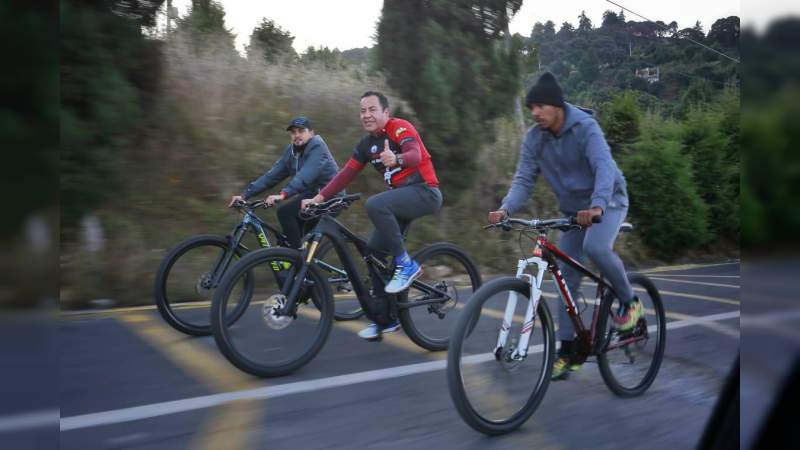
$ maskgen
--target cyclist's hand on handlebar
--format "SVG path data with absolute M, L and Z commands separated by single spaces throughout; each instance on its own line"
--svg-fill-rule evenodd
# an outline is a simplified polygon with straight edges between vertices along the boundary
M 233 195 L 228 206 L 229 208 L 234 206 L 236 204 L 242 202 L 244 202 L 244 198 L 242 196 L 238 195 L 234 196 Z
M 276 203 L 281 201 L 284 199 L 283 195 L 278 194 L 280 195 L 271 195 L 267 197 L 266 197 L 264 201 L 267 206 L 272 206 Z
M 494 224 L 501 222 L 508 218 L 508 213 L 504 208 L 499 210 L 490 212 L 488 218 L 489 223 Z
M 603 214 L 603 210 L 598 207 L 595 207 L 585 210 L 578 211 L 577 216 L 576 216 L 578 225 L 585 227 L 591 227 L 593 223 L 597 223 L 600 221 L 594 217 L 601 217 Z
M 313 204 L 317 204 L 322 202 L 325 200 L 323 196 L 319 194 L 314 197 L 310 199 L 305 199 L 301 201 L 301 209 L 306 209 L 309 205 Z

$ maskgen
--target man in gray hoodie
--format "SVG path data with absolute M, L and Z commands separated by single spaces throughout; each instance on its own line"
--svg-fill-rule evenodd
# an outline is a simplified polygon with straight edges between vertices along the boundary
M 628 281 L 622 261 L 613 250 L 613 245 L 628 208 L 628 199 L 625 178 L 613 159 L 603 133 L 592 112 L 564 102 L 562 90 L 553 75 L 548 72 L 543 74 L 528 93 L 526 100 L 536 124 L 528 130 L 521 147 L 521 157 L 510 189 L 499 210 L 489 213 L 489 223 L 500 222 L 524 206 L 533 191 L 538 174 L 542 173 L 557 195 L 563 214 L 577 217 L 578 223 L 586 228 L 565 232 L 558 245 L 564 252 L 581 262 L 587 257 L 596 265 L 620 297 L 623 308 L 617 328 L 623 331 L 632 329 L 643 313 L 641 304 L 636 298 Z M 569 357 L 574 350 L 575 331 L 570 318 L 565 311 L 560 311 L 558 337 L 561 342 L 559 357 L 553 366 L 553 380 L 565 379 L 569 373 L 581 367 Z M 578 293 L 582 276 L 580 272 L 564 264 L 561 268 L 571 294 Z M 596 216 L 602 216 L 602 222 L 593 225 L 591 220 Z
M 238 201 L 246 200 L 276 185 L 285 179 L 291 177 L 290 182 L 277 194 L 267 196 L 265 202 L 271 206 L 292 197 L 277 209 L 277 215 L 283 231 L 293 248 L 299 248 L 301 243 L 303 223 L 298 217 L 301 201 L 315 196 L 340 170 L 322 137 L 316 134 L 309 119 L 301 116 L 293 119 L 287 128 L 292 140 L 281 157 L 270 170 L 248 185 L 243 194 L 232 197 L 229 206 Z

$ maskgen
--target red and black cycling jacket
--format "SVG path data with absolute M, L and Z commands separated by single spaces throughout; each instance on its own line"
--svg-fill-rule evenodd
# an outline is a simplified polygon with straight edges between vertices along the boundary
M 390 150 L 397 155 L 400 170 L 391 175 L 390 188 L 401 187 L 408 184 L 423 182 L 432 187 L 438 187 L 439 184 L 430 155 L 415 128 L 408 121 L 397 118 L 390 118 L 384 129 L 377 135 L 370 134 L 364 137 L 355 148 L 353 155 L 342 170 L 319 192 L 326 200 L 345 188 L 366 165 L 370 164 L 383 175 L 386 169 L 380 158 L 380 154 L 384 151 L 385 140 L 389 140 Z

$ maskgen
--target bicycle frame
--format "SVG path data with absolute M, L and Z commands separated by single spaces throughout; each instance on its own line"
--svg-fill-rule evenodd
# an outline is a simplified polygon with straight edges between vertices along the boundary
M 345 274 L 349 276 L 349 280 L 360 304 L 365 310 L 369 310 L 368 303 L 372 298 L 367 287 L 361 277 L 357 276 L 359 272 L 355 262 L 345 243 L 346 239 L 352 241 L 358 253 L 367 264 L 368 270 L 374 274 L 388 273 L 390 269 L 387 264 L 374 255 L 365 240 L 356 235 L 335 219 L 327 215 L 322 215 L 317 225 L 304 237 L 302 253 L 303 264 L 297 273 L 290 272 L 288 279 L 304 280 L 309 270 L 309 264 L 313 261 L 319 246 L 320 241 L 325 237 L 330 239 L 334 248 L 342 263 Z M 419 280 L 412 282 L 412 287 L 425 292 L 428 296 L 437 295 L 436 299 L 432 298 L 412 302 L 397 301 L 398 308 L 408 308 L 440 303 L 449 299 L 449 294 Z M 292 282 L 283 284 L 282 292 L 287 298 L 286 306 L 278 313 L 294 315 L 296 305 L 303 283 Z
M 548 270 L 552 275 L 554 283 L 567 312 L 572 320 L 577 335 L 578 355 L 582 359 L 602 351 L 604 342 L 599 334 L 600 308 L 603 298 L 610 294 L 615 295 L 613 288 L 606 282 L 546 239 L 545 235 L 538 235 L 532 257 L 518 260 L 516 278 L 527 280 L 530 286 L 530 295 L 520 334 L 519 345 L 510 356 L 515 360 L 525 359 L 538 305 L 542 295 L 541 287 L 544 275 Z M 557 261 L 562 261 L 597 283 L 597 288 L 591 325 L 588 330 L 579 316 L 577 305 L 565 282 Z M 497 356 L 506 345 L 518 299 L 516 292 L 510 292 L 494 352 Z M 633 337 L 608 348 L 614 348 L 640 340 L 643 337 Z M 524 273 L 530 267 L 536 267 L 533 274 Z
M 272 246 L 268 236 L 267 231 L 272 232 L 276 237 L 278 245 L 286 245 L 286 238 L 281 232 L 271 225 L 262 220 L 250 210 L 244 210 L 242 220 L 233 230 L 228 237 L 230 245 L 228 250 L 221 254 L 214 266 L 212 273 L 211 286 L 217 286 L 225 271 L 219 269 L 228 267 L 235 253 L 233 249 L 241 247 L 249 251 L 242 243 L 245 234 L 249 231 L 253 233 L 256 237 L 260 248 L 269 248 Z

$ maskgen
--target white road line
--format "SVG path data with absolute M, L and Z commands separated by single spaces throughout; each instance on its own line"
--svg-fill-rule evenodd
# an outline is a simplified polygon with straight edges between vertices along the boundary
M 445 359 L 427 362 L 348 374 L 325 378 L 245 390 L 215 394 L 173 401 L 164 402 L 68 417 L 60 419 L 60 431 L 68 431 L 145 419 L 202 409 L 240 400 L 260 400 L 333 388 L 442 370 L 446 367 Z M 667 329 L 676 329 L 709 322 L 731 319 L 741 316 L 739 311 L 735 311 L 666 323 Z M 491 354 L 469 356 L 469 363 L 478 363 L 494 358 Z M 530 354 L 543 350 L 541 345 L 532 347 Z
M 34 429 L 48 427 L 53 427 L 58 424 L 60 413 L 59 409 L 55 408 L 53 409 L 43 410 L 14 415 L 0 416 L 0 433 L 17 432 L 30 429 Z

